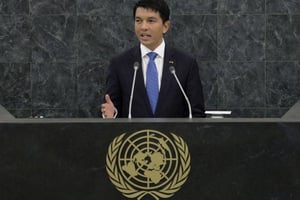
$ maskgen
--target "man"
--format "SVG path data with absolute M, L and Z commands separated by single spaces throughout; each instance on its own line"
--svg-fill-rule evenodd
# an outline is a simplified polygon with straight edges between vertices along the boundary
M 196 60 L 185 54 L 165 44 L 163 36 L 169 30 L 170 24 L 169 16 L 170 12 L 169 8 L 164 0 L 141 0 L 135 4 L 133 11 L 135 33 L 141 45 L 132 48 L 111 60 L 107 81 L 107 92 L 105 96 L 105 102 L 101 106 L 101 110 L 103 118 L 128 117 L 129 113 L 134 117 L 147 117 L 151 118 L 156 117 L 164 118 L 173 117 L 189 117 L 191 107 L 192 117 L 205 117 L 204 110 L 204 105 L 201 81 L 199 75 L 198 66 Z M 139 63 L 139 67 L 136 71 L 136 77 L 132 99 L 132 105 L 130 102 L 133 82 L 135 71 L 134 67 L 135 63 Z M 176 74 L 187 96 L 188 100 L 185 98 L 175 77 Z M 175 74 L 170 72 L 170 66 L 176 70 Z M 189 107 L 187 101 L 191 106 Z

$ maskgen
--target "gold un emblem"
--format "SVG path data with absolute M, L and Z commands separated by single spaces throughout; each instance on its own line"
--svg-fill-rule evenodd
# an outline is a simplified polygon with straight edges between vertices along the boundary
M 125 137 L 126 133 L 123 134 L 115 138 L 109 146 L 106 158 L 106 169 L 110 179 L 117 189 L 119 191 L 128 198 L 135 198 L 140 200 L 147 195 L 150 195 L 157 200 L 161 198 L 169 198 L 180 189 L 187 179 L 190 171 L 190 167 L 191 159 L 187 145 L 182 138 L 171 133 L 172 139 L 160 132 L 155 130 L 142 130 Z

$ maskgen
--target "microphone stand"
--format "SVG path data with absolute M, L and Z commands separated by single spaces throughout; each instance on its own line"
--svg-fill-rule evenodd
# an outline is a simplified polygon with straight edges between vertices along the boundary
M 182 86 L 176 74 L 175 68 L 174 66 L 170 66 L 169 69 L 171 73 L 172 74 L 173 74 L 175 78 L 178 85 L 179 86 L 182 93 L 183 94 L 188 106 L 189 112 L 189 118 L 192 119 L 192 114 L 191 105 L 189 100 L 183 88 L 182 87 Z
M 132 84 L 130 99 L 129 103 L 129 107 L 128 118 L 130 119 L 132 118 L 131 113 L 132 107 L 133 95 L 135 86 L 136 76 L 137 71 L 139 67 L 139 63 L 137 62 L 135 62 L 134 65 L 134 74 Z

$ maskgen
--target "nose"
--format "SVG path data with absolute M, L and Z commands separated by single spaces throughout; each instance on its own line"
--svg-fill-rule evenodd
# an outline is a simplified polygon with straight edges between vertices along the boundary
M 146 21 L 143 21 L 141 24 L 141 29 L 146 30 L 144 29 L 148 29 L 148 25 Z

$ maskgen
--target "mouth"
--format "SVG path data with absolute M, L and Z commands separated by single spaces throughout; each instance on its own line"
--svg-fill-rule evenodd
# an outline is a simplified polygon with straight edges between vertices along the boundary
M 151 35 L 150 34 L 142 33 L 141 35 L 140 33 L 140 38 L 143 39 L 147 39 L 151 38 Z

